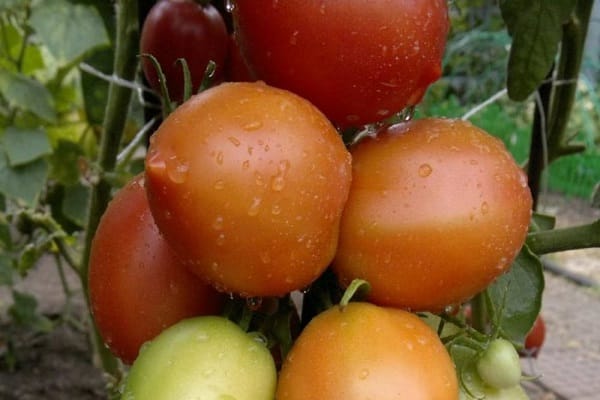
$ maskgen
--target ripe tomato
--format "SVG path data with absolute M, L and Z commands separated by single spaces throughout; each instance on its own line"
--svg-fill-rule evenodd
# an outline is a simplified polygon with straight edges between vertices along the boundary
M 368 399 L 454 400 L 458 399 L 458 385 L 453 362 L 435 332 L 415 315 L 402 310 L 380 307 L 367 303 L 349 303 L 344 309 L 333 307 L 314 318 L 301 333 L 283 363 L 277 387 L 277 400 L 333 399 L 357 400 Z
M 228 48 L 228 52 L 225 64 L 225 80 L 231 82 L 250 82 L 255 81 L 245 61 L 242 56 L 238 45 L 233 36 L 230 36 L 230 40 Z
M 532 201 L 525 175 L 500 141 L 465 121 L 445 119 L 422 119 L 384 128 L 374 137 L 366 137 L 351 149 L 353 160 L 353 179 L 350 194 L 342 218 L 339 245 L 333 267 L 344 285 L 356 278 L 363 278 L 371 283 L 370 299 L 377 304 L 403 307 L 421 311 L 439 311 L 448 305 L 461 303 L 483 289 L 496 277 L 506 271 L 524 243 L 531 214 Z
M 167 327 L 184 318 L 202 314 L 220 313 L 224 297 L 190 272 L 179 262 L 160 234 L 151 215 L 145 193 L 143 176 L 138 176 L 116 194 L 102 218 L 92 244 L 89 267 L 89 284 L 92 313 L 102 337 L 113 353 L 128 365 L 135 359 L 142 344 L 154 337 Z
M 216 8 L 209 4 L 204 6 L 193 0 L 161 0 L 154 5 L 148 14 L 142 26 L 140 42 L 140 49 L 141 53 L 151 54 L 158 60 L 165 75 L 171 99 L 180 102 L 183 96 L 183 69 L 176 59 L 185 58 L 191 73 L 193 91 L 197 90 L 202 81 L 207 64 L 212 60 L 218 65 L 215 74 L 215 81 L 219 81 L 222 76 L 228 43 L 228 34 L 223 18 Z M 156 91 L 160 90 L 157 71 L 149 59 L 142 58 L 142 68 L 145 76 L 150 86 Z
M 235 0 L 233 14 L 237 39 L 247 63 L 257 78 L 275 86 L 290 90 L 308 99 L 340 126 L 356 126 L 384 119 L 420 101 L 427 87 L 441 76 L 441 63 L 449 27 L 447 0 L 418 1 L 410 0 L 338 0 L 320 1 L 288 0 L 283 1 L 263 0 Z
M 538 315 L 531 330 L 526 337 L 524 345 L 524 349 L 521 351 L 521 355 L 528 356 L 537 357 L 544 343 L 545 339 L 546 329 L 545 322 L 542 316 Z
M 157 338 L 145 345 L 129 372 L 121 400 L 141 399 L 164 400 L 178 399 L 253 400 L 273 400 L 276 384 L 276 369 L 269 351 L 265 345 L 239 328 L 236 324 L 222 317 L 204 316 L 181 321 L 161 333 Z
M 336 130 L 312 104 L 289 92 L 258 83 L 224 83 L 194 96 L 169 115 L 152 137 L 146 162 L 147 188 L 152 212 L 161 231 L 189 267 L 221 290 L 246 296 L 278 296 L 307 286 L 322 273 L 332 259 L 337 245 L 339 222 L 351 181 L 351 163 L 350 156 Z

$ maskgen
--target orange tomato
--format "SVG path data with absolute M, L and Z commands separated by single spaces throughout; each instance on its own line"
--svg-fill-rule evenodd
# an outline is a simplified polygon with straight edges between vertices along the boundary
M 256 83 L 224 83 L 191 98 L 168 117 L 153 136 L 146 161 L 147 188 L 152 212 L 161 231 L 189 267 L 220 290 L 244 296 L 279 296 L 307 286 L 321 274 L 333 258 L 338 241 L 339 221 L 351 182 L 351 161 L 350 156 L 335 128 L 312 104 L 290 92 Z
M 353 278 L 363 278 L 371 284 L 370 300 L 378 304 L 420 310 L 438 311 L 449 305 L 461 303 L 482 290 L 509 267 L 524 243 L 531 215 L 532 201 L 525 174 L 510 155 L 501 141 L 468 122 L 448 119 L 422 119 L 383 128 L 375 137 L 366 137 L 351 148 L 353 160 L 353 180 L 349 198 L 342 217 L 339 247 L 333 265 L 342 283 L 347 285 Z
M 279 378 L 276 396 L 277 400 L 339 399 L 349 400 L 360 400 L 367 399 L 458 400 L 458 385 L 453 362 L 435 332 L 415 315 L 399 309 L 385 308 L 366 303 L 349 303 L 345 308 L 333 307 L 320 314 L 311 321 L 297 339 L 284 361 Z

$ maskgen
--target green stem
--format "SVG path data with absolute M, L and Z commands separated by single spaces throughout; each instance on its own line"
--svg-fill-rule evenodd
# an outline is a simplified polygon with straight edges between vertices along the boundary
M 98 159 L 98 165 L 102 173 L 114 171 L 125 124 L 132 95 L 132 89 L 111 82 L 109 90 Z M 137 58 L 139 39 L 138 6 L 137 0 L 121 0 L 116 3 L 116 12 L 117 26 L 114 63 L 114 69 L 113 73 L 123 80 L 134 81 L 138 62 Z M 84 247 L 80 274 L 85 297 L 89 304 L 88 278 L 91 243 L 100 220 L 110 200 L 112 185 L 101 175 L 99 180 L 92 188 Z M 104 368 L 109 373 L 114 375 L 118 373 L 118 364 L 105 347 L 97 331 L 94 331 L 94 338 L 95 346 Z
M 580 0 L 576 5 L 574 13 L 569 21 L 564 27 L 556 79 L 561 84 L 555 87 L 554 98 L 549 117 L 548 149 L 550 162 L 558 157 L 580 151 L 582 147 L 569 145 L 566 129 L 575 100 L 577 88 L 577 82 L 580 71 L 585 43 L 593 2 Z
M 527 240 L 527 244 L 532 252 L 539 255 L 570 250 L 596 247 L 600 247 L 600 219 L 594 222 L 589 224 L 558 229 L 537 231 L 529 234 Z

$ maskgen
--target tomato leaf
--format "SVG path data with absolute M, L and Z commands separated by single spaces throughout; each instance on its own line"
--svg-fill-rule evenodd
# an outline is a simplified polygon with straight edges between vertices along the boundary
M 34 129 L 21 129 L 10 125 L 6 130 L 2 140 L 8 159 L 10 166 L 17 166 L 26 164 L 52 152 L 52 150 L 46 133 L 42 128 Z
M 14 167 L 11 167 L 5 154 L 0 153 L 0 191 L 8 198 L 20 199 L 29 205 L 33 205 L 37 200 L 38 196 L 45 184 L 48 173 L 48 163 L 42 158 L 26 164 Z
M 499 327 L 501 335 L 517 344 L 522 345 L 527 334 L 531 329 L 540 310 L 544 283 L 543 267 L 540 260 L 525 245 L 508 272 L 497 279 L 486 291 L 488 302 L 488 310 L 490 314 L 490 319 Z
M 8 309 L 13 321 L 20 325 L 32 328 L 39 332 L 51 332 L 53 325 L 49 319 L 38 312 L 37 309 L 38 302 L 35 298 L 29 294 L 13 290 L 13 305 Z
M 6 100 L 11 107 L 18 108 L 25 111 L 29 111 L 41 118 L 52 123 L 56 120 L 56 114 L 54 108 L 54 103 L 50 92 L 40 83 L 23 75 L 8 72 L 0 69 L 0 93 Z
M 38 39 L 47 46 L 50 51 L 61 64 L 67 64 L 83 56 L 95 48 L 109 44 L 109 39 L 101 16 L 94 7 L 71 3 L 65 0 L 55 0 L 36 3 L 37 5 L 32 11 L 30 22 L 37 34 Z
M 14 270 L 12 265 L 12 261 L 9 257 L 4 254 L 0 254 L 0 285 L 13 285 L 13 272 Z
M 547 75 L 551 68 L 557 53 L 559 43 L 562 38 L 562 25 L 569 17 L 577 0 L 557 0 L 553 1 L 539 0 L 501 0 L 500 5 L 502 15 L 508 30 L 513 39 L 509 57 L 507 82 L 508 96 L 515 101 L 522 101 L 534 92 Z

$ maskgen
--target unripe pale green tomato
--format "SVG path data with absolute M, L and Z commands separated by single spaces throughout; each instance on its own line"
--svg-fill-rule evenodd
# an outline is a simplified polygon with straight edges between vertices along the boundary
M 519 355 L 511 342 L 501 338 L 492 341 L 486 350 L 477 361 L 476 368 L 479 375 L 486 384 L 498 389 L 507 389 L 519 384 L 521 376 L 521 369 Z
M 144 346 L 129 372 L 121 400 L 184 400 L 191 399 L 214 400 L 273 400 L 275 392 L 277 375 L 274 361 L 267 347 L 228 319 L 217 316 L 202 316 L 184 320 L 170 327 Z
M 472 365 L 463 370 L 461 374 L 462 385 L 460 385 L 459 400 L 529 400 L 529 397 L 519 383 L 508 388 L 502 389 L 495 388 L 484 382 L 477 372 L 475 365 Z

